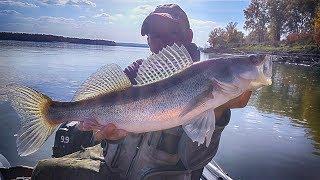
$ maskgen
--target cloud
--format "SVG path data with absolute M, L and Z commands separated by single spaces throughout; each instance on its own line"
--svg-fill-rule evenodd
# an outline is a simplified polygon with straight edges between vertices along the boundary
M 96 4 L 94 2 L 87 0 L 70 0 L 65 4 L 69 5 L 80 6 L 89 6 L 96 7 Z
M 211 21 L 202 20 L 189 18 L 190 26 L 196 28 L 213 28 L 218 26 L 215 22 Z
M 145 16 L 147 15 L 154 10 L 154 7 L 150 5 L 141 5 L 136 7 L 132 10 L 133 15 L 134 14 L 137 15 L 141 15 Z
M 37 18 L 31 17 L 26 17 L 24 16 L 20 13 L 14 10 L 0 10 L 0 19 L 5 20 L 12 19 L 10 20 L 15 22 L 6 21 L 4 22 L 11 23 L 15 23 L 32 24 L 36 24 L 41 25 L 39 24 L 61 25 L 61 24 L 68 25 L 74 25 L 78 22 L 71 18 L 60 17 L 46 16 L 42 16 Z M 1 18 L 1 16 L 6 16 L 5 18 Z
M 105 20 L 110 23 L 113 23 L 121 21 L 125 16 L 122 14 L 116 14 L 112 15 L 104 12 L 97 14 L 92 17 L 96 19 L 101 18 L 104 20 Z
M 203 46 L 208 43 L 206 41 L 208 40 L 209 34 L 214 28 L 219 27 L 219 25 L 215 22 L 206 20 L 202 20 L 190 18 L 189 19 L 190 24 L 192 31 L 193 29 L 194 37 L 193 39 L 198 45 Z
M 2 15 L 7 16 L 15 16 L 20 15 L 22 14 L 14 10 L 0 10 L 0 15 L 4 16 Z
M 103 12 L 103 13 L 98 14 L 93 17 L 96 18 L 102 18 L 100 17 L 104 18 L 108 18 L 111 16 L 108 14 Z
M 147 16 L 153 11 L 155 7 L 150 5 L 142 5 L 138 6 L 132 9 L 133 10 L 129 12 L 129 17 L 135 24 L 140 23 L 142 23 L 143 19 Z
M 73 37 L 79 37 L 98 38 L 101 36 L 101 32 L 105 31 L 105 25 L 93 21 L 84 16 L 75 19 L 71 18 L 63 17 L 45 16 L 37 17 L 24 16 L 20 13 L 14 10 L 0 10 L 0 31 L 24 32 L 31 33 L 37 33 L 52 34 L 68 36 Z
M 35 18 L 35 21 L 41 23 L 59 24 L 74 24 L 75 22 L 75 20 L 71 18 L 58 17 L 46 16 L 42 16 L 38 18 Z
M 128 11 L 124 14 L 119 13 L 115 14 L 111 14 L 106 12 L 104 12 L 104 9 L 100 9 L 98 14 L 94 15 L 93 18 L 101 18 L 105 20 L 106 19 L 110 22 L 122 21 L 120 22 L 123 23 L 128 23 L 132 24 L 133 23 L 142 22 L 145 17 L 152 11 L 154 10 L 154 7 L 149 5 L 140 5 Z
M 1 2 L 0 0 L 0 5 L 7 6 L 15 6 L 19 7 L 32 8 L 36 8 L 40 6 L 37 6 L 37 5 L 26 2 L 19 1 L 7 0 L 2 0 Z
M 87 6 L 96 7 L 96 4 L 93 2 L 89 0 L 37 0 L 41 3 L 47 5 L 58 5 L 62 6 L 66 5 L 77 6 Z
M 124 16 L 123 14 L 116 14 L 111 16 L 110 15 L 110 20 L 113 21 L 117 21 L 125 17 Z

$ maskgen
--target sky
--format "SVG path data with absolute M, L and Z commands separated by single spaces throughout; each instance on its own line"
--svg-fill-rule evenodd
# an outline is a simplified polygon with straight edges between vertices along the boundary
M 228 22 L 238 22 L 237 28 L 244 32 L 243 27 L 245 19 L 243 11 L 249 4 L 250 0 L 176 0 L 172 1 L 162 0 L 156 0 L 152 1 L 146 0 L 49 0 L 0 0 L 0 31 L 36 33 L 59 35 L 71 37 L 112 40 L 118 42 L 146 43 L 146 37 L 141 36 L 140 31 L 141 26 L 144 19 L 157 5 L 169 3 L 174 3 L 179 5 L 187 14 L 194 34 L 193 42 L 203 47 L 208 45 L 207 41 L 209 34 L 213 28 L 220 27 L 225 27 Z

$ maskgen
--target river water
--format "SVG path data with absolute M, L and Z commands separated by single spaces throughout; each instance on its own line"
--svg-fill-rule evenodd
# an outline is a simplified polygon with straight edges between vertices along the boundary
M 311 67 L 280 64 L 274 63 L 273 84 L 256 91 L 245 108 L 232 110 L 231 120 L 222 135 L 218 152 L 214 158 L 229 175 L 235 179 L 320 179 L 320 69 Z M 101 66 L 110 63 L 115 63 L 124 68 L 134 60 L 146 57 L 149 53 L 147 48 L 98 46 L 61 43 L 43 43 L 8 41 L 0 41 L 0 86 L 9 83 L 15 82 L 27 85 L 44 93 L 56 100 L 69 101 L 81 83 Z M 0 153 L 6 157 L 12 165 L 25 165 L 34 166 L 39 159 L 48 158 L 52 155 L 53 135 L 49 139 L 39 151 L 27 157 L 17 157 L 14 134 L 19 130 L 19 118 L 8 103 L 1 103 L 0 108 Z M 202 54 L 203 59 L 213 55 Z

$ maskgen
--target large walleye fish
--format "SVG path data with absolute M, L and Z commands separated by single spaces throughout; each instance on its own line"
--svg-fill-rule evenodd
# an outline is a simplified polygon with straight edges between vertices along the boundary
M 184 131 L 192 140 L 202 144 L 206 141 L 206 145 L 209 145 L 215 126 L 214 108 L 219 106 L 249 90 L 253 90 L 271 84 L 272 68 L 271 58 L 260 55 L 256 55 L 226 58 L 216 59 L 193 63 L 185 47 L 174 44 L 165 48 L 157 54 L 152 55 L 145 60 L 139 69 L 136 77 L 137 85 L 132 85 L 120 67 L 114 64 L 104 66 L 84 82 L 75 95 L 72 102 L 61 102 L 55 101 L 37 91 L 27 87 L 18 85 L 8 85 L 0 91 L 0 99 L 10 101 L 13 107 L 22 119 L 22 126 L 18 133 L 17 140 L 18 153 L 23 156 L 28 155 L 38 150 L 53 132 L 59 124 L 69 121 L 92 121 L 101 126 L 112 122 L 119 128 L 130 132 L 137 133 L 161 130 L 183 125 Z

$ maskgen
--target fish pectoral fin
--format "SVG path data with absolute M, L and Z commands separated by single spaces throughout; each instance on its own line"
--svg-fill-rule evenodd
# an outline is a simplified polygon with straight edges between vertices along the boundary
M 211 141 L 212 136 L 215 129 L 215 118 L 214 109 L 210 109 L 206 111 L 193 119 L 190 123 L 183 125 L 183 128 L 188 137 L 194 142 L 198 142 L 198 146 L 202 144 L 206 141 L 206 147 L 208 147 Z
M 214 98 L 213 93 L 212 95 L 213 86 L 209 85 L 207 90 L 198 95 L 189 102 L 188 103 L 183 109 L 179 115 L 179 117 L 182 117 L 196 108 L 202 105 L 204 105 L 207 100 L 210 100 Z
M 143 85 L 152 83 L 169 77 L 175 74 L 180 72 L 186 68 L 192 65 L 193 62 L 191 57 L 186 49 L 183 45 L 180 46 L 176 44 L 171 45 L 173 46 L 168 46 L 162 49 L 158 54 L 154 54 L 150 56 L 145 60 L 144 60 L 137 73 L 137 77 L 134 79 L 137 81 L 137 85 Z
M 74 98 L 73 96 L 73 101 L 78 101 L 95 97 L 103 94 L 107 94 L 112 92 L 119 91 L 126 89 L 132 86 L 132 85 L 129 79 L 123 71 L 121 67 L 115 64 L 111 64 L 103 66 L 102 66 L 98 71 L 90 76 L 80 87 L 75 94 Z
M 238 94 L 241 90 L 240 88 L 235 85 L 231 83 L 228 83 L 217 80 L 219 79 L 213 78 L 212 81 L 213 85 L 213 89 L 219 92 L 221 92 L 227 94 Z M 235 79 L 236 81 L 236 78 Z

